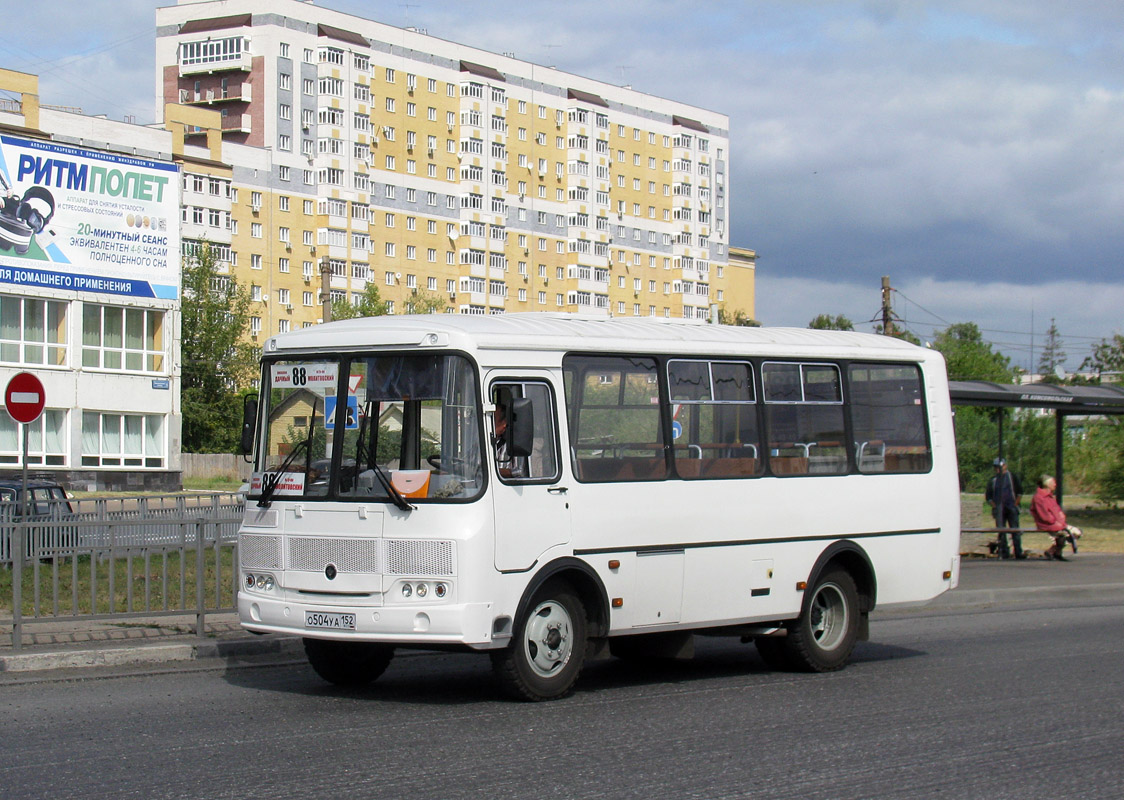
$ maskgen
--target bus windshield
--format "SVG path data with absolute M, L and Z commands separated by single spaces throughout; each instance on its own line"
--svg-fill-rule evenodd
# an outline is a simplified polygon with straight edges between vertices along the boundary
M 483 489 L 482 428 L 475 371 L 469 361 L 459 355 L 367 355 L 355 357 L 274 361 L 267 364 L 262 402 L 266 405 L 251 496 L 381 500 L 399 502 L 465 500 L 477 497 Z

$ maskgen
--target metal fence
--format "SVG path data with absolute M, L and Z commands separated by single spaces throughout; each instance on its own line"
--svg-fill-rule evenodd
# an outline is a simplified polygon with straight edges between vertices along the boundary
M 236 494 L 91 499 L 35 503 L 24 518 L 23 510 L 9 503 L 0 504 L 0 625 L 11 624 L 13 649 L 21 648 L 24 626 L 43 622 L 117 620 L 133 618 L 195 614 L 197 632 L 202 636 L 205 614 L 233 610 L 237 589 L 237 529 L 242 518 L 244 499 Z

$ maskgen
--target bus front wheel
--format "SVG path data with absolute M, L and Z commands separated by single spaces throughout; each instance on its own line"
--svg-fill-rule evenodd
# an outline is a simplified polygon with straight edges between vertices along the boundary
M 394 650 L 392 646 L 375 643 L 339 641 L 304 638 L 303 642 L 306 655 L 315 672 L 324 680 L 335 685 L 356 687 L 366 685 L 374 681 L 385 671 L 393 657 Z
M 570 692 L 581 670 L 585 656 L 587 628 L 585 610 L 581 601 L 565 583 L 549 582 L 535 593 L 526 612 L 518 622 L 512 642 L 506 649 L 492 653 L 493 668 L 504 691 L 513 698 L 534 701 L 557 699 Z

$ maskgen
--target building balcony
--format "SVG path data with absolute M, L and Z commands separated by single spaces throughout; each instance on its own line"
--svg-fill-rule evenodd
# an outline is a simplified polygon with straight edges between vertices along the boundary
M 251 133 L 251 114 L 227 114 L 222 116 L 222 130 L 224 133 L 229 132 Z
M 228 58 L 217 58 L 213 60 L 201 60 L 191 63 L 179 63 L 179 74 L 183 76 L 203 74 L 210 74 L 233 71 L 250 72 L 252 67 L 252 56 L 247 50 Z
M 225 90 L 218 88 L 211 88 L 197 92 L 189 89 L 179 89 L 179 103 L 186 105 L 203 105 L 208 106 L 228 102 L 252 102 L 252 84 L 245 83 Z

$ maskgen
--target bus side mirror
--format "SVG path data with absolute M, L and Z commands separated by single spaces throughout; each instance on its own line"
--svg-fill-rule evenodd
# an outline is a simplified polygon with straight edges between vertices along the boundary
M 531 398 L 514 398 L 509 408 L 510 418 L 508 430 L 509 442 L 509 451 L 512 457 L 526 457 L 531 455 L 533 451 L 534 431 L 534 422 Z
M 250 454 L 253 448 L 256 423 L 258 412 L 258 397 L 251 395 L 245 395 L 244 402 L 243 417 L 240 444 L 240 449 L 243 454 Z

